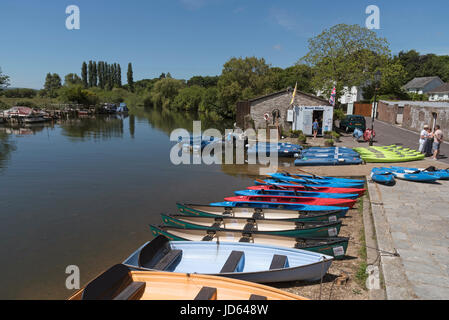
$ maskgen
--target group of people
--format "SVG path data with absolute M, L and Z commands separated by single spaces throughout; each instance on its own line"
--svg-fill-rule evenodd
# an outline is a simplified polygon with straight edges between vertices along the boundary
M 428 125 L 425 125 L 422 130 L 420 134 L 419 147 L 419 152 L 431 155 L 433 160 L 437 160 L 439 155 L 440 150 L 440 146 L 443 140 L 443 134 L 441 130 L 439 125 L 435 125 L 433 132 Z

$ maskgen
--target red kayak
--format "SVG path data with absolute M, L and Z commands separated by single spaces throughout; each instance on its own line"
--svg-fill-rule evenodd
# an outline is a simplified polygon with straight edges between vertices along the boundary
M 247 187 L 247 189 L 254 190 L 278 190 L 301 191 L 310 191 L 328 193 L 345 193 L 358 194 L 359 197 L 363 196 L 366 189 L 348 188 L 344 188 L 322 187 L 306 187 L 301 185 L 295 186 L 278 184 L 274 185 L 270 184 L 260 185 Z
M 236 202 L 246 202 L 250 201 L 259 202 L 289 203 L 290 204 L 294 203 L 310 205 L 325 206 L 330 206 L 347 207 L 352 208 L 356 202 L 356 200 L 348 199 L 321 198 L 311 197 L 299 197 L 283 196 L 261 195 L 257 195 L 253 196 L 237 196 L 225 198 L 225 201 Z

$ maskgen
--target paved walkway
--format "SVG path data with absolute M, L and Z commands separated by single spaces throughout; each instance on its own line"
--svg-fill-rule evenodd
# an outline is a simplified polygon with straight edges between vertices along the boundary
M 396 257 L 387 253 L 381 254 L 381 265 L 388 299 L 449 299 L 449 181 L 442 181 L 438 184 L 422 184 L 398 180 L 396 186 L 390 187 L 368 182 L 368 187 L 372 208 L 373 217 L 379 249 L 399 253 L 400 257 Z

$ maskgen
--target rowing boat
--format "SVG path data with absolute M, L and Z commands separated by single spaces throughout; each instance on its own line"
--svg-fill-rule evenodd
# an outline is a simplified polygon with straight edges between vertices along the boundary
M 83 288 L 70 297 L 69 300 L 306 300 L 306 298 L 278 289 L 263 285 L 235 279 L 213 276 L 191 274 L 132 270 L 121 263 L 110 268 L 91 281 Z
M 321 279 L 326 273 L 332 263 L 333 257 L 299 249 L 287 248 L 265 245 L 225 242 L 213 242 L 171 241 L 162 234 L 151 241 L 144 244 L 126 259 L 123 264 L 140 270 L 159 271 L 220 276 L 259 283 L 266 283 L 292 281 L 313 281 Z
M 301 183 L 303 184 L 315 186 L 322 186 L 340 188 L 363 188 L 364 184 L 364 180 L 359 180 L 353 182 L 349 182 L 338 180 L 340 181 L 334 181 L 318 179 L 303 178 L 299 177 L 295 177 L 280 173 L 275 173 L 273 174 L 269 174 L 272 178 L 281 181 Z
M 343 258 L 347 250 L 349 238 L 341 237 L 308 238 L 300 237 L 296 238 L 281 236 L 234 231 L 228 231 L 191 229 L 187 229 L 179 227 L 161 226 L 150 225 L 150 230 L 154 236 L 163 235 L 173 241 L 199 241 L 222 242 L 241 242 L 265 245 L 271 245 L 279 247 L 296 248 L 315 252 L 335 257 L 335 259 L 339 259 Z
M 349 199 L 321 198 L 307 197 L 286 196 L 264 195 L 256 195 L 252 196 L 239 196 L 227 197 L 223 200 L 233 202 L 248 202 L 252 201 L 259 202 L 282 203 L 293 204 L 300 204 L 318 206 L 326 206 L 347 207 L 352 208 L 355 204 L 357 200 Z
M 165 225 L 191 229 L 227 231 L 247 232 L 257 234 L 263 234 L 284 236 L 293 237 L 332 237 L 337 236 L 340 231 L 341 225 L 341 221 L 329 222 L 311 222 L 276 220 L 260 220 L 240 218 L 230 218 L 222 217 L 218 218 L 208 217 L 198 217 L 179 215 L 171 215 L 161 214 L 162 220 Z
M 357 199 L 359 194 L 340 193 L 342 194 L 334 193 L 329 193 L 308 191 L 282 190 L 268 190 L 261 188 L 262 189 L 257 189 L 249 190 L 251 189 L 235 191 L 235 195 L 240 196 L 255 196 L 260 195 L 281 196 L 310 197 L 317 198 L 321 198 L 344 199 Z
M 302 211 L 275 209 L 251 208 L 225 207 L 221 207 L 205 205 L 183 204 L 177 203 L 178 210 L 182 214 L 191 216 L 214 217 L 214 218 L 221 217 L 231 217 L 262 220 L 275 220 L 298 221 L 311 221 L 334 222 L 346 215 L 346 211 L 336 211 L 320 212 Z
M 359 197 L 363 196 L 366 190 L 361 188 L 338 188 L 330 187 L 316 186 L 296 184 L 277 182 L 274 180 L 256 180 L 255 182 L 256 186 L 247 187 L 247 189 L 254 190 L 258 190 L 262 189 L 267 190 L 277 190 L 281 189 L 284 190 L 307 191 L 311 191 L 325 193 L 339 193 L 337 194 L 345 193 L 358 194 Z

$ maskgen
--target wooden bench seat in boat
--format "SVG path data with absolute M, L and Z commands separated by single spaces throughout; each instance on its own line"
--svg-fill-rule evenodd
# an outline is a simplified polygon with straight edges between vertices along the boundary
M 287 256 L 283 255 L 276 255 L 276 253 L 273 257 L 270 267 L 270 270 L 277 269 L 281 269 L 287 267 L 288 267 L 288 260 Z
M 226 273 L 237 272 L 238 268 L 243 262 L 244 256 L 244 252 L 240 251 L 232 251 L 222 268 L 220 272 L 221 273 Z
M 212 287 L 202 287 L 198 294 L 197 295 L 194 299 L 195 300 L 217 300 L 217 289 Z
M 180 261 L 182 257 L 182 250 L 172 250 L 169 243 L 168 239 L 164 237 L 156 237 L 151 243 L 151 244 L 144 247 L 140 250 L 138 264 L 139 262 L 139 267 L 158 270 L 163 271 L 173 270 Z
M 154 269 L 164 271 L 170 268 L 172 265 L 180 260 L 182 255 L 182 250 L 171 250 L 152 268 Z
M 249 300 L 267 300 L 267 297 L 265 296 L 258 295 L 252 294 L 251 293 Z

